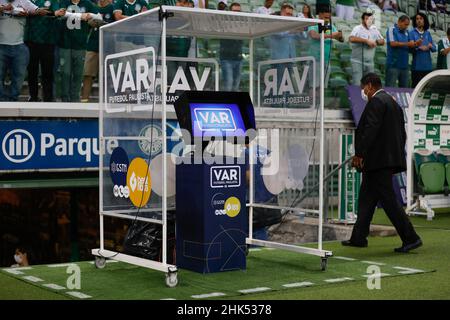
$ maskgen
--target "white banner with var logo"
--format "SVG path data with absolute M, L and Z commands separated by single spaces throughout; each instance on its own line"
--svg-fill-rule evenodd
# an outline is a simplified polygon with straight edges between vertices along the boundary
M 316 106 L 315 88 L 320 84 L 316 76 L 316 63 L 314 57 L 299 57 L 298 58 L 271 60 L 263 61 L 258 63 L 258 105 L 262 107 L 273 107 L 296 108 L 308 109 Z
M 118 112 L 147 110 L 149 104 L 153 104 L 155 98 L 158 105 L 162 103 L 161 91 L 162 81 L 162 67 L 157 61 L 154 47 L 146 47 L 105 56 L 104 69 L 105 88 L 104 95 L 105 110 L 109 113 Z M 203 58 L 167 57 L 167 104 L 173 104 L 182 92 L 190 90 L 200 91 L 207 90 L 219 91 L 219 65 L 215 59 Z

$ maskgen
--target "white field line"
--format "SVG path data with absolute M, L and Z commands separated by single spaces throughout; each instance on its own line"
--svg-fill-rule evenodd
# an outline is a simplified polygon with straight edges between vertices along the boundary
M 306 282 L 300 282 L 284 284 L 283 287 L 289 288 L 306 287 L 314 285 L 314 283 L 305 281 Z
M 370 261 L 361 261 L 361 263 L 363 263 L 372 265 L 376 265 L 383 266 L 387 264 L 385 263 Z
M 267 287 L 259 287 L 257 288 L 251 288 L 249 289 L 237 290 L 241 293 L 247 294 L 250 293 L 261 292 L 271 290 L 271 288 Z
M 402 274 L 409 274 L 420 273 L 424 273 L 425 271 L 423 270 L 410 268 L 395 266 L 394 269 L 400 270 L 402 270 L 397 273 Z
M 341 260 L 350 261 L 355 261 L 358 259 L 348 257 L 338 256 L 334 256 L 333 258 Z
M 37 277 L 31 276 L 26 276 L 22 277 L 22 278 L 31 282 L 42 282 L 45 281 Z
M 62 290 L 66 289 L 65 287 L 52 283 L 45 283 L 47 284 L 42 284 L 42 286 L 52 289 L 57 290 Z
M 190 297 L 197 299 L 209 298 L 214 297 L 224 296 L 226 295 L 225 293 L 217 292 L 212 292 L 214 293 L 201 294 L 197 295 L 193 295 Z
M 70 291 L 68 292 L 64 292 L 67 294 L 77 298 L 82 299 L 92 298 L 92 297 L 81 292 L 75 291 Z
M 335 283 L 347 281 L 353 280 L 353 278 L 348 277 L 344 277 L 342 278 L 337 278 L 323 280 L 326 282 L 329 283 Z

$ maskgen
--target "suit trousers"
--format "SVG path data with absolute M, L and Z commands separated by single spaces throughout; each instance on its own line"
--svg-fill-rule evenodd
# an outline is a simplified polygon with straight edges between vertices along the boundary
M 397 200 L 393 187 L 392 180 L 392 169 L 382 169 L 377 171 L 364 172 L 362 178 L 362 182 L 360 190 L 357 221 L 354 226 L 351 238 L 352 243 L 362 244 L 366 244 L 370 229 L 370 224 L 378 202 L 380 202 L 391 222 L 397 231 L 404 245 L 412 243 L 419 239 L 401 204 Z

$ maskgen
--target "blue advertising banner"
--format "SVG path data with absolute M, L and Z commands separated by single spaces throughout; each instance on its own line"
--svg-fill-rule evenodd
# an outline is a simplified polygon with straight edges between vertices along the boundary
M 98 119 L 42 120 L 11 120 L 0 120 L 0 142 L 1 146 L 0 157 L 0 171 L 48 170 L 94 170 L 98 169 L 100 148 L 98 136 Z M 158 154 L 162 149 L 161 145 L 162 133 L 160 123 L 149 120 L 131 120 L 122 119 L 120 127 L 129 129 L 131 134 L 148 136 L 150 131 L 157 132 L 151 135 L 156 142 L 148 145 L 144 140 L 137 142 L 130 150 L 131 154 L 150 153 L 148 149 L 150 145 L 152 155 Z M 105 152 L 110 153 L 120 145 L 119 141 L 112 139 L 106 141 Z M 167 128 L 169 138 L 177 127 L 177 121 L 169 121 Z M 168 140 L 168 150 L 172 150 L 176 142 Z

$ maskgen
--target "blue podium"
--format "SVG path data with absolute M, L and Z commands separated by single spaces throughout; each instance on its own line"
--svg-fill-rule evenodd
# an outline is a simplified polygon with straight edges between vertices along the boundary
M 212 141 L 226 141 L 235 144 L 249 144 L 254 137 L 255 123 L 253 104 L 248 93 L 235 92 L 185 91 L 174 104 L 177 117 L 186 145 L 194 144 L 196 152 L 203 147 L 201 162 L 194 158 L 195 152 L 176 166 L 176 259 L 178 267 L 202 273 L 208 273 L 242 269 L 246 269 L 246 238 L 248 234 L 248 218 L 246 204 L 246 166 L 233 158 L 223 158 L 220 163 L 208 164 L 203 157 L 207 145 Z M 201 146 L 195 143 L 196 139 L 201 141 Z
M 246 238 L 248 234 L 248 217 L 245 203 L 246 197 L 245 165 L 229 165 L 187 164 L 183 163 L 176 166 L 176 259 L 178 267 L 202 273 L 209 273 L 242 269 L 246 269 Z

